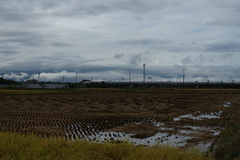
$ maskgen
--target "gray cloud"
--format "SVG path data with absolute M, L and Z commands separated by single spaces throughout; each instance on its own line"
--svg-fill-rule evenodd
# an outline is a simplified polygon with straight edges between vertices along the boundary
M 18 54 L 19 52 L 14 50 L 10 50 L 6 49 L 7 50 L 1 50 L 0 48 L 0 54 L 8 55 L 11 54 Z
M 222 40 L 218 41 L 214 41 L 209 43 L 204 46 L 205 51 L 212 52 L 239 52 L 240 50 L 240 42 L 232 40 L 228 41 L 230 40 Z
M 182 63 L 186 65 L 194 63 L 193 62 L 193 61 L 190 56 L 187 57 L 182 60 Z
M 172 41 L 168 40 L 154 39 L 146 39 L 148 38 L 144 39 L 130 40 L 126 40 L 118 42 L 120 44 L 126 45 L 130 45 L 145 46 L 155 46 L 155 47 L 160 45 L 162 46 L 164 44 L 168 44 Z
M 121 59 L 126 55 L 122 53 L 123 54 L 118 54 L 114 55 L 114 58 L 119 59 Z
M 154 58 L 154 53 L 150 51 L 146 50 L 148 51 L 143 51 L 142 53 L 138 53 L 134 54 L 128 56 L 127 63 L 129 65 L 134 66 L 138 66 L 143 64 L 144 63 L 151 63 L 152 59 L 153 56 Z
M 0 13 L 0 20 L 16 23 L 17 22 L 24 22 L 26 23 L 28 21 L 35 20 L 42 16 L 43 13 L 44 15 L 44 12 L 38 12 L 38 6 L 37 2 L 27 0 L 23 2 L 24 1 L 11 1 L 1 0 Z
M 43 44 L 44 42 L 43 38 L 40 34 L 31 32 L 32 31 L 18 31 L 12 30 L 14 31 L 5 30 L 7 31 L 2 32 L 4 31 L 0 32 L 1 39 L 0 37 L 0 42 L 6 44 L 4 45 L 11 43 L 15 43 L 24 45 L 29 46 L 38 46 Z
M 222 58 L 225 59 L 232 58 L 234 55 L 234 53 L 226 53 L 222 55 Z
M 200 54 L 197 56 L 188 56 L 182 59 L 181 62 L 183 66 L 188 66 L 189 65 L 194 66 L 198 66 L 205 62 L 206 62 L 206 60 L 203 55 L 204 54 Z M 207 62 L 209 60 L 208 58 Z
M 18 21 L 21 22 L 29 19 L 29 15 L 28 17 L 26 14 L 15 11 L 5 11 L 1 10 L 0 14 L 1 13 L 0 19 L 3 20 L 5 20 L 14 22 Z
M 211 7 L 212 5 L 212 10 L 213 15 L 209 17 L 206 24 L 208 25 L 221 26 L 235 26 L 239 27 L 240 25 L 239 21 L 240 11 L 240 5 L 239 1 L 233 1 L 229 2 L 225 1 L 212 1 L 209 3 Z M 209 11 L 208 11 L 209 13 L 211 12 Z
M 134 0 L 130 1 L 124 0 L 121 1 L 115 0 L 108 1 L 106 2 L 98 0 L 94 1 L 82 1 L 70 0 L 72 1 L 68 1 L 67 6 L 69 7 L 62 10 L 56 10 L 53 15 L 62 16 L 79 16 L 94 15 L 94 16 L 103 14 L 111 12 L 120 12 L 124 11 L 131 12 L 137 14 L 143 14 L 157 10 L 159 10 L 159 8 L 164 8 L 164 6 L 169 2 L 165 0 L 151 0 L 147 1 L 141 0 Z
M 0 29 L 0 68 L 1 72 L 15 72 L 34 73 L 38 71 L 49 73 L 59 73 L 60 76 L 65 70 L 69 75 L 76 71 L 82 71 L 82 73 L 89 76 L 92 74 L 99 77 L 109 74 L 116 79 L 124 74 L 131 67 L 135 72 L 137 77 L 141 75 L 142 64 L 146 62 L 149 76 L 153 76 L 157 79 L 160 77 L 165 80 L 172 80 L 177 77 L 180 77 L 180 73 L 171 68 L 175 64 L 191 66 L 195 69 L 201 70 L 201 74 L 195 74 L 195 72 L 188 72 L 188 76 L 195 79 L 202 77 L 229 77 L 226 73 L 222 75 L 214 72 L 203 72 L 200 67 L 211 69 L 221 66 L 239 68 L 240 34 L 239 29 L 240 23 L 240 2 L 234 0 L 232 1 L 214 0 L 207 2 L 201 0 L 197 0 L 193 2 L 173 0 L 151 0 L 147 1 L 139 0 L 111 0 L 107 1 L 97 0 L 92 1 L 78 0 L 60 0 L 56 1 L 42 0 L 35 1 L 29 0 L 0 0 L 0 20 L 1 24 Z M 162 69 L 159 76 L 158 68 Z
M 24 37 L 20 38 L 8 38 L 1 40 L 0 41 L 2 43 L 10 43 L 8 44 L 12 43 L 15 43 L 27 46 L 38 46 L 43 45 L 44 41 L 41 39 L 36 38 L 38 37 Z
M 97 66 L 91 65 L 93 66 L 82 66 L 79 70 L 75 72 L 66 70 L 60 70 L 53 72 L 41 72 L 41 81 L 62 81 L 62 78 L 65 77 L 65 81 L 71 82 L 75 82 L 76 78 L 76 73 L 78 73 L 78 80 L 85 79 L 103 80 L 112 81 L 118 81 L 124 77 L 126 82 L 128 79 L 128 74 L 129 68 L 125 66 L 113 66 L 109 67 L 103 66 Z M 240 68 L 230 68 L 226 66 L 218 67 L 213 66 L 197 67 L 189 67 L 191 66 L 185 68 L 185 81 L 191 81 L 196 82 L 194 81 L 204 82 L 211 81 L 209 82 L 215 81 L 219 81 L 228 82 L 234 80 L 235 82 L 240 80 L 240 76 L 237 74 L 239 69 Z M 152 81 L 165 81 L 182 82 L 182 69 L 174 67 L 158 66 L 146 66 L 146 77 L 152 77 Z M 24 80 L 35 77 L 36 79 L 38 71 L 33 72 L 29 73 L 20 72 L 16 73 L 12 72 L 6 73 L 5 72 L 4 77 L 10 79 Z M 142 81 L 142 67 L 131 67 L 132 81 Z
M 143 59 L 141 54 L 137 54 L 132 56 L 131 56 L 128 63 L 132 65 L 140 65 L 138 64 L 142 63 Z
M 53 42 L 49 44 L 56 47 L 62 47 L 71 46 L 71 44 L 62 42 Z
M 204 42 L 176 42 L 168 40 L 154 39 L 140 39 L 138 40 L 126 40 L 118 42 L 118 44 L 129 46 L 137 47 L 141 47 L 146 49 L 161 50 L 166 50 L 172 52 L 190 52 L 188 51 L 197 52 L 217 52 L 215 53 L 222 52 L 240 52 L 240 41 L 232 40 L 212 40 Z

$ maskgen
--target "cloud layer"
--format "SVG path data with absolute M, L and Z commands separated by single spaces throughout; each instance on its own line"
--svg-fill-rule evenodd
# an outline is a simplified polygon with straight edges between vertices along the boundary
M 174 0 L 151 0 L 147 1 L 139 0 L 95 0 L 91 1 L 81 0 L 56 1 L 52 0 L 40 0 L 36 1 L 28 0 L 0 0 L 0 70 L 1 75 L 8 79 L 23 80 L 36 76 L 38 72 L 42 72 L 41 79 L 45 81 L 60 79 L 64 76 L 69 77 L 69 81 L 74 81 L 76 72 L 83 78 L 95 77 L 100 80 L 116 81 L 125 77 L 126 81 L 130 69 L 136 81 L 142 81 L 142 64 L 146 63 L 147 75 L 157 81 L 171 80 L 176 82 L 181 76 L 181 67 L 186 69 L 186 74 L 189 81 L 210 79 L 214 81 L 228 81 L 232 79 L 239 81 L 239 76 L 237 72 L 240 68 L 240 30 L 240 2 L 236 0 L 225 1 L 221 0 L 195 0 L 194 2 Z M 176 65 L 181 66 L 177 69 Z

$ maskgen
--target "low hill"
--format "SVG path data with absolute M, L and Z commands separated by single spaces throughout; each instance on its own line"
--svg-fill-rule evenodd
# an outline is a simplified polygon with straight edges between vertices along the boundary
M 18 83 L 20 82 L 10 80 L 6 80 L 2 78 L 0 78 L 0 84 L 9 85 L 19 85 L 22 83 Z

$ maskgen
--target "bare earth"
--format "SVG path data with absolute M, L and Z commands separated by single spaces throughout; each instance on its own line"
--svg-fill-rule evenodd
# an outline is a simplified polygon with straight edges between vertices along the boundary
M 179 90 L 157 89 L 151 89 L 147 90 L 92 90 L 71 94 L 52 94 L 30 95 L 0 95 L 0 131 L 15 132 L 25 134 L 35 134 L 41 136 L 61 136 L 71 140 L 84 138 L 109 132 L 110 140 L 116 140 L 117 133 L 131 134 L 131 138 L 144 139 L 154 136 L 159 133 L 168 133 L 163 137 L 157 137 L 160 143 L 172 136 L 176 139 L 182 136 L 191 137 L 184 140 L 187 142 L 181 147 L 186 147 L 195 146 L 202 143 L 212 142 L 217 136 L 223 128 L 229 114 L 233 112 L 240 107 L 240 90 Z M 97 141 L 96 137 L 90 139 Z M 192 115 L 180 117 L 180 115 Z

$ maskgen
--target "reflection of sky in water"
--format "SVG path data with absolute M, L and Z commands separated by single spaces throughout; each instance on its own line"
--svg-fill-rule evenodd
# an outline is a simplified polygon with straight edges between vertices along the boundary
M 183 126 L 183 128 L 190 128 L 191 130 L 180 130 L 180 134 L 182 132 L 187 132 L 189 131 L 189 133 L 200 133 L 204 131 L 208 131 L 212 132 L 212 135 L 216 136 L 220 134 L 222 129 L 224 128 L 216 127 L 211 127 L 197 126 Z
M 225 107 L 231 107 L 231 102 L 226 102 L 222 105 Z
M 94 127 L 89 126 L 90 131 L 82 130 L 81 127 L 75 126 L 69 126 L 66 128 L 70 128 L 73 130 L 67 130 L 70 132 L 66 133 L 66 139 L 73 141 L 76 139 L 86 139 L 94 142 L 115 141 L 128 141 L 136 145 L 142 145 L 151 146 L 156 145 L 167 144 L 175 146 L 183 147 L 187 144 L 187 140 L 188 140 L 194 137 L 202 134 L 206 134 L 206 132 L 215 136 L 219 135 L 222 129 L 222 128 L 218 127 L 214 127 L 192 126 L 175 126 L 180 129 L 171 128 L 166 125 L 155 120 L 153 119 L 149 120 L 149 122 L 158 128 L 160 132 L 150 137 L 141 139 L 137 138 L 133 138 L 135 134 L 129 134 L 121 132 L 101 132 L 95 131 Z M 219 112 L 212 113 L 206 114 L 200 114 L 200 112 L 195 112 L 196 116 L 191 115 L 193 114 L 188 114 L 177 117 L 172 120 L 178 121 L 183 118 L 187 118 L 197 120 L 209 119 L 214 118 L 220 118 L 222 111 Z M 202 150 L 207 150 L 209 146 L 210 146 L 212 142 L 208 142 L 204 143 L 200 141 L 197 147 L 204 149 Z M 176 130 L 175 134 L 166 133 L 169 131 L 173 131 Z M 142 123 L 144 122 L 136 122 L 136 126 Z
M 174 121 L 178 121 L 184 118 L 190 118 L 188 119 L 198 120 L 211 119 L 220 118 L 220 117 L 222 113 L 222 111 L 217 112 L 205 114 L 201 114 L 197 115 L 189 114 L 182 115 L 178 117 L 173 118 Z M 198 112 L 195 112 L 195 114 L 198 114 Z
M 149 146 L 165 144 L 176 146 L 183 147 L 187 144 L 187 140 L 192 138 L 194 137 L 188 136 L 186 135 L 189 134 L 203 134 L 205 133 L 200 131 L 209 131 L 213 133 L 211 134 L 215 136 L 219 134 L 220 134 L 221 130 L 217 130 L 221 128 L 208 127 L 194 126 L 177 126 L 183 128 L 183 129 L 178 130 L 178 134 L 172 134 L 159 132 L 153 136 L 146 138 L 141 139 L 137 138 L 133 138 L 134 134 L 128 134 L 121 132 L 101 132 L 90 135 L 84 135 L 78 131 L 70 133 L 71 134 L 66 134 L 69 140 L 74 141 L 73 135 L 75 135 L 75 137 L 79 137 L 81 139 L 86 139 L 91 141 L 96 142 L 115 141 L 128 141 L 136 145 L 142 145 Z M 205 143 L 201 142 L 196 146 L 202 148 L 203 150 L 207 150 L 210 146 L 212 142 Z M 167 130 L 174 130 L 173 128 L 169 128 L 159 127 L 162 131 Z M 181 134 L 187 134 L 185 135 L 179 135 Z M 185 130 L 184 128 L 189 128 Z
M 151 146 L 159 144 L 170 144 L 176 146 L 183 146 L 186 144 L 186 140 L 191 138 L 191 137 L 165 133 L 158 133 L 153 136 L 147 138 L 141 139 L 137 138 L 133 138 L 131 137 L 135 134 L 127 134 L 120 132 L 101 132 L 98 134 L 93 136 L 89 136 L 89 139 L 101 142 L 103 142 L 107 140 L 118 140 L 123 141 L 121 140 L 126 140 L 134 144 L 139 145 L 144 145 Z

